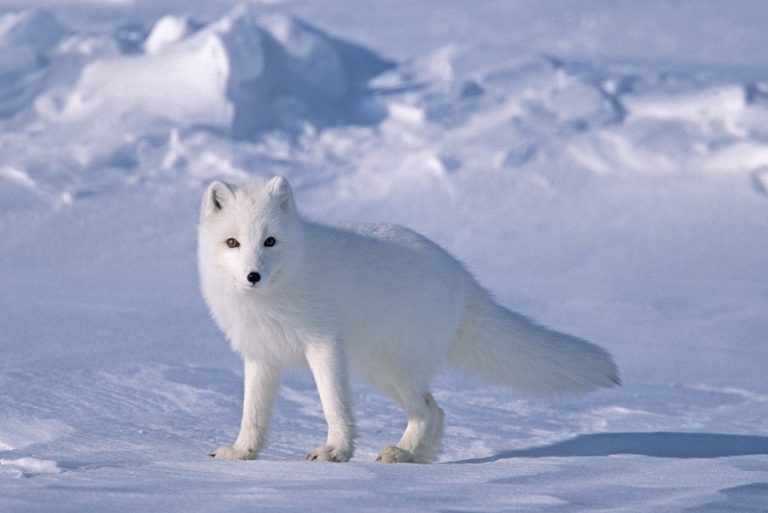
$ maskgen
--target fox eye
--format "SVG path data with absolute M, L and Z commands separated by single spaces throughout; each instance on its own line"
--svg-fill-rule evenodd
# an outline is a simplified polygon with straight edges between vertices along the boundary
M 276 240 L 275 238 L 270 236 L 271 237 L 266 238 L 264 242 L 264 246 L 267 247 L 272 247 L 276 244 Z
M 233 238 L 230 238 L 226 240 L 226 245 L 230 248 L 236 248 L 240 246 L 240 244 L 237 240 Z

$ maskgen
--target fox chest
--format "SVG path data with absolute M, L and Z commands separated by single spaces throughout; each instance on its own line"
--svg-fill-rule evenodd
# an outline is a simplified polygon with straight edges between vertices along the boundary
M 232 349 L 239 353 L 246 359 L 266 360 L 284 364 L 299 363 L 303 361 L 308 342 L 318 330 L 299 316 L 286 312 L 274 312 L 262 305 L 248 302 L 241 302 L 221 306 L 218 312 L 214 311 L 214 315 L 228 338 Z

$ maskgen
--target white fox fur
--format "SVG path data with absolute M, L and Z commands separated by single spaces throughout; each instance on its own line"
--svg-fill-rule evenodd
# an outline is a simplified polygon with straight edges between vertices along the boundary
M 619 383 L 615 363 L 602 348 L 574 337 L 544 328 L 496 303 L 461 264 L 435 243 L 404 227 L 389 225 L 326 226 L 303 219 L 297 211 L 289 184 L 280 176 L 268 181 L 256 179 L 235 187 L 216 180 L 204 194 L 199 229 L 199 268 L 202 291 L 214 318 L 244 362 L 245 390 L 241 432 L 232 446 L 219 447 L 212 455 L 218 458 L 254 459 L 264 445 L 271 408 L 278 391 L 282 367 L 306 362 L 314 376 L 328 427 L 327 442 L 307 455 L 309 460 L 346 461 L 353 456 L 355 429 L 350 398 L 349 374 L 362 377 L 402 407 L 409 421 L 400 442 L 381 451 L 377 462 L 431 462 L 438 455 L 443 427 L 443 413 L 429 392 L 429 384 L 445 360 L 493 382 L 536 393 L 578 392 Z

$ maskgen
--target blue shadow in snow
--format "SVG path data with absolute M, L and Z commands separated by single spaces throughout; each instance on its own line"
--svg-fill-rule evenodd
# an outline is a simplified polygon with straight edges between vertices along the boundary
M 638 455 L 667 458 L 714 458 L 753 455 L 768 455 L 768 437 L 763 436 L 699 433 L 652 432 L 650 433 L 608 433 L 581 435 L 572 439 L 544 446 L 527 449 L 503 451 L 491 457 L 462 460 L 455 463 L 486 463 L 512 458 L 577 457 L 585 457 L 619 455 Z
M 684 510 L 687 513 L 726 513 L 745 512 L 760 513 L 766 511 L 766 504 L 768 504 L 768 483 L 762 482 L 756 482 L 748 484 L 719 490 L 721 496 L 720 500 L 692 508 Z

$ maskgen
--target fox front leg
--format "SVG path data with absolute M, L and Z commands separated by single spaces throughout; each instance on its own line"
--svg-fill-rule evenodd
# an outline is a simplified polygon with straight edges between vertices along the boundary
M 226 459 L 255 459 L 265 443 L 272 408 L 278 391 L 281 373 L 279 367 L 263 362 L 245 360 L 244 365 L 244 394 L 243 411 L 239 435 L 232 446 L 221 446 L 209 455 L 215 458 Z
M 310 461 L 321 461 L 346 462 L 352 457 L 354 450 L 355 425 L 352 412 L 347 365 L 341 344 L 336 340 L 320 340 L 309 344 L 305 356 L 316 383 L 322 407 L 328 426 L 328 432 L 326 445 L 316 448 L 308 454 L 306 459 Z

